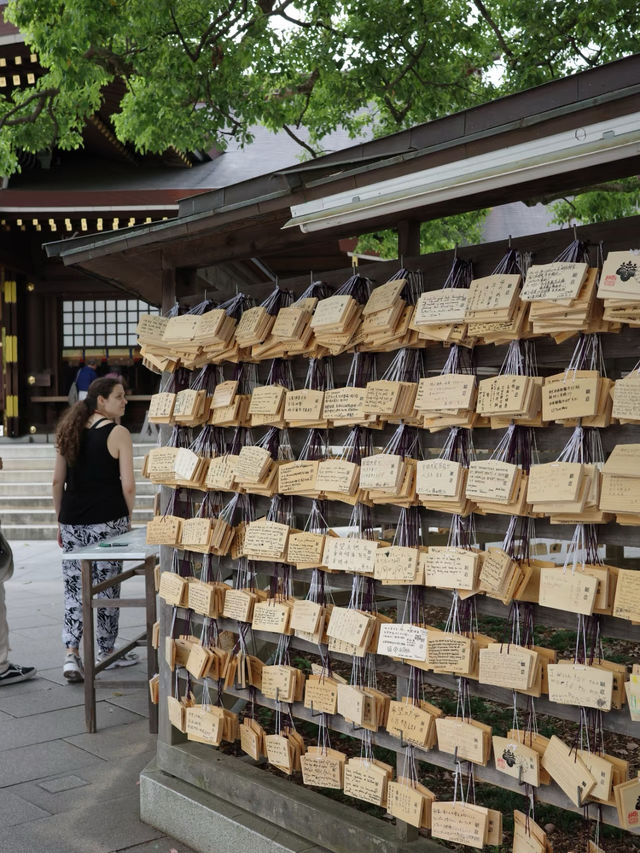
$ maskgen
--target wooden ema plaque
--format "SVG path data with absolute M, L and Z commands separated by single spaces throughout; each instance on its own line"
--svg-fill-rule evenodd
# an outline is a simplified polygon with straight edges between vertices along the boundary
M 252 627 L 254 631 L 263 631 L 272 632 L 280 634 L 291 634 L 289 626 L 293 603 L 292 601 L 286 601 L 270 598 L 262 602 L 257 602 L 254 606 L 252 620 Z
M 464 322 L 467 312 L 468 288 L 445 288 L 437 290 L 427 291 L 422 294 L 417 302 L 413 320 L 415 327 L 444 325 L 460 323 Z
M 389 781 L 387 788 L 387 810 L 390 815 L 418 828 L 431 828 L 431 807 L 436 798 L 430 790 L 418 782 L 405 777 L 399 776 L 396 782 Z
M 292 533 L 289 535 L 287 551 L 287 562 L 296 565 L 297 569 L 313 568 L 318 567 L 324 564 L 323 557 L 325 549 L 326 536 L 322 534 L 304 532 Z
M 488 833 L 488 809 L 467 803 L 461 803 L 435 801 L 432 805 L 432 837 L 475 848 L 480 849 L 487 843 Z
M 519 472 L 518 466 L 498 460 L 487 460 L 485 461 L 472 461 L 469 466 L 469 472 L 466 485 L 466 496 L 474 500 L 485 499 L 493 502 L 509 504 L 512 500 L 517 476 Z
M 640 824 L 640 809 L 638 805 L 640 802 L 640 776 L 619 784 L 614 787 L 614 794 L 620 825 L 624 829 L 637 829 Z
M 458 634 L 439 631 L 429 628 L 427 634 L 427 656 L 426 660 L 427 666 L 435 671 L 463 675 L 470 674 L 472 669 L 473 646 L 470 638 Z
M 491 727 L 474 720 L 466 721 L 456 717 L 442 717 L 435 720 L 438 742 L 438 747 L 441 751 L 452 755 L 457 754 L 459 760 L 465 760 L 485 766 L 488 762 L 491 750 Z
M 323 750 L 319 747 L 308 747 L 307 751 L 301 756 L 300 761 L 304 785 L 342 790 L 344 783 L 344 769 L 347 758 L 345 753 L 329 748 Z
M 388 733 L 402 740 L 424 749 L 429 749 L 435 744 L 435 719 L 442 714 L 435 714 L 419 706 L 406 701 L 398 701 L 392 700 L 389 705 L 386 727 Z M 435 712 L 435 706 L 431 706 Z
M 427 497 L 444 498 L 452 498 L 458 495 L 460 481 L 462 474 L 462 465 L 458 462 L 442 459 L 421 460 L 417 463 L 416 478 L 416 490 L 423 499 Z
M 529 784 L 537 787 L 540 783 L 540 756 L 538 752 L 525 744 L 506 737 L 493 736 L 492 741 L 495 766 L 497 770 L 525 784 Z
M 472 280 L 469 289 L 465 319 L 470 322 L 475 321 L 491 320 L 495 322 L 509 322 L 517 306 L 521 276 L 517 274 L 494 274 L 481 278 Z
M 361 574 L 373 574 L 375 566 L 375 558 L 379 545 L 378 541 L 351 537 L 328 538 L 328 536 L 325 542 L 324 563 L 330 569 L 336 571 L 348 571 Z
M 188 587 L 187 579 L 173 572 L 166 571 L 161 573 L 160 578 L 159 595 L 168 605 L 175 606 L 183 606 L 187 603 Z
M 314 712 L 332 714 L 337 713 L 338 707 L 338 682 L 328 676 L 314 675 L 312 674 L 307 677 L 304 696 L 304 706 L 310 709 Z
M 594 609 L 598 585 L 598 579 L 592 575 L 582 571 L 578 568 L 573 572 L 571 568 L 555 567 L 542 567 L 540 571 L 539 603 L 544 606 L 586 615 L 591 615 Z
M 640 371 L 633 371 L 615 382 L 613 394 L 612 416 L 617 419 L 622 423 L 640 423 Z
M 391 489 L 399 491 L 404 474 L 404 461 L 400 455 L 380 453 L 363 459 L 361 464 L 360 479 L 360 487 L 368 489 Z
M 547 666 L 549 685 L 549 700 L 564 704 L 578 705 L 605 711 L 611 710 L 613 695 L 613 672 L 604 670 L 583 664 L 577 664 L 566 661 Z
M 479 568 L 479 555 L 475 551 L 446 546 L 430 546 L 424 557 L 425 585 L 443 589 L 457 589 L 470 590 L 475 587 Z
M 538 661 L 538 653 L 528 648 L 512 644 L 494 643 L 479 651 L 479 683 L 492 685 L 510 689 L 527 691 L 533 687 Z
M 591 792 L 597 783 L 580 757 L 560 739 L 553 735 L 542 757 L 542 766 L 551 776 L 576 807 L 581 808 L 585 799 Z
M 322 621 L 324 613 L 324 608 L 321 604 L 308 600 L 295 599 L 293 602 L 290 624 L 291 629 L 297 632 L 302 632 L 308 634 L 315 634 Z
M 344 793 L 350 796 L 379 806 L 385 806 L 387 801 L 387 786 L 392 777 L 393 770 L 390 766 L 378 761 L 361 758 L 351 758 L 346 762 L 344 770 Z
M 635 570 L 629 570 L 619 569 L 617 573 L 617 582 L 613 610 L 613 616 L 635 622 L 640 622 L 640 573 Z
M 558 301 L 575 299 L 587 275 L 589 265 L 585 263 L 559 262 L 553 262 L 545 265 L 532 265 L 528 270 L 526 280 L 521 292 L 521 299 L 525 301 L 551 300 Z
M 640 264 L 637 255 L 631 252 L 609 252 L 603 266 L 598 288 L 598 297 L 607 300 L 615 299 L 619 300 L 640 301 Z
M 377 653 L 386 655 L 390 657 L 410 660 L 425 661 L 427 649 L 427 629 L 408 624 L 388 623 L 380 626 L 378 640 Z
M 552 853 L 552 849 L 549 844 L 546 834 L 543 829 L 530 818 L 522 812 L 514 810 L 514 828 L 513 853 Z
M 319 462 L 313 461 L 300 460 L 281 464 L 278 469 L 278 491 L 282 494 L 293 494 L 315 496 L 318 492 L 316 484 Z
M 423 584 L 423 575 L 422 566 L 419 562 L 419 553 L 417 549 L 403 546 L 390 546 L 379 548 L 375 553 L 374 578 L 388 584 Z
M 182 523 L 182 519 L 178 517 L 170 515 L 156 516 L 152 521 L 148 522 L 146 540 L 147 544 L 164 545 L 177 545 L 180 541 Z
M 288 525 L 262 519 L 250 522 L 245 535 L 244 548 L 245 554 L 253 559 L 269 561 L 274 560 L 283 560 L 286 554 L 286 550 L 289 533 Z

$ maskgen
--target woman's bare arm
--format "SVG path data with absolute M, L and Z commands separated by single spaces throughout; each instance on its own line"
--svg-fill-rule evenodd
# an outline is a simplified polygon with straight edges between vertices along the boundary
M 125 427 L 116 426 L 109 435 L 107 444 L 110 453 L 118 459 L 122 490 L 131 517 L 135 500 L 136 486 L 133 465 L 133 447 L 130 433 Z
M 53 478 L 52 485 L 52 493 L 56 518 L 59 516 L 64 490 L 64 485 L 66 477 L 67 467 L 66 460 L 56 450 L 56 455 Z

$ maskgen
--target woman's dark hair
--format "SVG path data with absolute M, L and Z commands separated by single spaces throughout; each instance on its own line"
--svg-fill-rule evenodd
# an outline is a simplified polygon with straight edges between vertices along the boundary
M 63 414 L 58 423 L 56 431 L 56 447 L 58 451 L 65 459 L 69 465 L 73 465 L 77 459 L 84 428 L 88 419 L 96 410 L 99 396 L 107 399 L 117 385 L 122 385 L 121 379 L 109 377 L 95 379 L 89 387 L 86 398 L 76 403 Z

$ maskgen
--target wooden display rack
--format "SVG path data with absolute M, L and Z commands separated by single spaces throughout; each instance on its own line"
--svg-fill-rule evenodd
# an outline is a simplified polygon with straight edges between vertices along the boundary
M 381 851 L 430 851 L 442 848 L 399 821 L 396 828 L 326 798 L 312 790 L 291 784 L 288 780 L 251 768 L 246 761 L 225 756 L 201 744 L 190 743 L 169 724 L 164 698 L 171 693 L 173 674 L 160 654 L 160 715 L 157 766 L 160 770 L 240 808 L 247 808 L 270 824 L 277 825 L 335 853 Z M 637 361 L 637 331 L 625 326 L 620 333 L 603 335 L 603 347 L 608 375 L 616 378 Z M 612 523 L 599 526 L 599 541 L 606 544 L 606 561 L 619 567 L 636 567 L 638 561 L 624 559 L 624 546 L 640 547 L 640 527 L 625 527 Z M 558 345 L 547 337 L 535 341 L 539 370 L 549 375 L 566 367 L 575 344 L 575 338 Z M 552 424 L 536 433 L 542 463 L 554 459 L 571 432 L 564 425 Z M 501 541 L 508 518 L 489 514 L 475 518 L 479 543 Z M 482 346 L 476 348 L 479 376 L 498 374 L 506 347 Z M 601 431 L 605 458 L 616 444 L 638 441 L 634 424 L 617 424 Z M 601 621 L 603 636 L 637 642 L 640 638 L 640 627 L 605 615 Z M 536 625 L 574 629 L 575 614 L 534 605 Z M 638 729 L 625 708 L 604 714 L 604 730 L 636 738 Z M 510 791 L 522 791 L 517 780 L 495 770 L 492 765 L 475 767 L 476 779 Z M 583 812 L 554 784 L 536 789 L 536 799 L 575 812 Z M 578 722 L 580 708 L 536 699 L 536 712 Z M 569 540 L 574 525 L 556 525 L 543 518 L 536 523 L 536 538 Z M 471 693 L 509 707 L 513 691 L 470 682 Z M 406 665 L 378 656 L 378 671 L 396 676 L 400 696 L 410 670 Z M 415 752 L 418 760 L 450 770 L 454 768 L 454 756 L 436 750 Z M 478 595 L 478 614 L 506 618 L 507 607 L 493 599 Z M 567 240 L 567 232 L 552 235 L 537 256 L 541 262 L 552 257 Z M 336 388 L 344 384 L 352 354 L 343 354 L 333 359 Z M 429 375 L 435 375 L 444 363 L 448 351 L 438 346 L 427 351 Z M 496 430 L 480 429 L 474 432 L 475 447 L 490 450 L 496 445 Z M 400 754 L 404 751 L 400 740 L 382 731 L 374 735 L 374 743 Z M 457 681 L 453 676 L 424 672 L 425 683 L 454 690 Z M 376 506 L 373 512 L 377 524 L 395 523 L 399 510 L 392 506 Z M 449 529 L 450 515 L 429 510 L 423 513 L 431 529 Z M 160 601 L 160 649 L 168 633 L 173 610 Z M 340 503 L 331 505 L 331 525 L 347 522 L 351 507 Z M 450 602 L 449 592 L 430 589 L 426 595 L 427 603 L 446 607 Z M 422 432 L 423 447 L 441 448 L 444 433 Z M 381 587 L 385 600 L 403 601 L 407 587 Z M 353 734 L 353 728 L 337 715 L 331 718 L 330 727 L 345 734 Z M 311 721 L 312 711 L 295 702 L 291 711 L 296 719 Z M 606 823 L 618 826 L 616 809 L 604 805 L 601 819 Z M 351 576 L 331 575 L 331 585 L 338 589 L 349 589 Z M 296 357 L 292 365 L 298 383 L 307 370 L 305 360 Z M 317 647 L 294 637 L 291 645 L 302 652 L 317 653 Z M 479 275 L 487 264 L 499 258 L 499 249 L 491 258 L 486 247 L 482 247 Z M 301 518 L 309 513 L 310 499 L 296 497 L 296 508 Z M 405 261 L 410 268 L 431 268 L 429 256 Z M 172 549 L 162 546 L 161 570 L 170 570 Z M 395 427 L 389 424 L 376 437 L 376 444 L 384 445 Z M 338 284 L 349 276 L 344 269 L 322 277 Z M 306 430 L 290 430 L 294 454 Z M 332 443 L 340 444 L 347 432 L 346 427 L 332 430 Z M 273 643 L 274 634 L 254 632 L 258 643 Z M 309 583 L 311 571 L 295 571 L 295 582 Z M 375 267 L 362 273 L 376 274 L 376 285 L 386 281 L 385 273 Z M 379 375 L 394 355 L 379 354 Z M 237 632 L 236 622 L 220 619 L 220 628 Z M 257 517 L 267 505 L 266 499 L 256 497 Z M 258 694 L 258 703 L 272 709 L 276 703 Z M 238 700 L 246 699 L 246 692 L 231 689 L 228 694 Z M 430 533 L 429 544 L 441 544 L 442 534 Z M 261 563 L 258 573 L 268 577 L 271 564 Z M 280 283 L 300 292 L 300 281 Z M 464 254 L 475 261 L 475 247 L 468 248 Z M 187 612 L 179 607 L 177 616 L 186 623 Z M 261 379 L 266 375 L 267 363 L 258 366 Z M 525 708 L 527 697 L 519 693 L 518 703 Z M 171 490 L 163 488 L 163 507 Z M 427 289 L 438 279 L 430 274 Z M 344 656 L 332 653 L 336 659 L 350 661 Z

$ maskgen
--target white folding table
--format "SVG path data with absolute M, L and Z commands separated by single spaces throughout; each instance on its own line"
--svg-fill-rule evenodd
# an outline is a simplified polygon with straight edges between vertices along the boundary
M 147 645 L 147 681 L 137 680 L 100 680 L 100 686 L 116 687 L 147 684 L 149 679 L 157 672 L 157 653 L 152 644 L 153 626 L 156 620 L 156 599 L 154 573 L 160 547 L 146 545 L 146 529 L 141 527 L 93 545 L 80 548 L 62 555 L 63 559 L 79 560 L 81 564 L 82 583 L 83 635 L 85 703 L 85 715 L 87 731 L 92 733 L 96 731 L 95 676 L 102 671 L 111 663 L 133 648 Z M 96 665 L 93 611 L 97 608 L 111 608 L 116 607 L 144 607 L 146 615 L 146 630 L 100 663 Z M 145 598 L 97 598 L 96 594 L 135 576 L 144 576 Z M 109 560 L 136 563 L 131 568 L 125 569 L 112 578 L 93 586 L 91 563 L 98 560 Z M 157 733 L 157 707 L 152 701 L 149 693 L 149 728 L 152 733 Z

